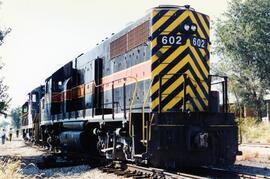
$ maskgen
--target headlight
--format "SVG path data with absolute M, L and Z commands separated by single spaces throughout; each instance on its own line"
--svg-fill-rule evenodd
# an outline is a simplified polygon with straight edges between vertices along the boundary
M 193 24 L 191 25 L 191 29 L 194 33 L 197 29 L 197 28 L 195 24 Z
M 184 28 L 186 31 L 189 31 L 190 27 L 187 23 L 186 25 L 185 23 Z

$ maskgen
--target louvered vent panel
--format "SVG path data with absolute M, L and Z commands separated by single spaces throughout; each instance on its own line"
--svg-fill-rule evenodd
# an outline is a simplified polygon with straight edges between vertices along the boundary
M 126 52 L 127 48 L 127 34 L 124 35 L 110 43 L 110 57 L 111 59 L 122 54 Z
M 132 30 L 128 33 L 128 50 L 132 49 L 148 41 L 149 29 L 149 21 L 147 21 L 142 24 L 138 26 Z
M 147 21 L 133 29 L 127 34 L 126 34 L 115 40 L 110 43 L 110 59 L 111 59 L 118 56 L 123 54 L 127 51 L 132 49 L 148 41 L 149 29 L 149 21 Z

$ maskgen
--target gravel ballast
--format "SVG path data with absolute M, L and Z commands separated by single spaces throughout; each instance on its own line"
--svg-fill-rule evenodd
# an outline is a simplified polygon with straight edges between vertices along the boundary
M 56 178 L 79 179 L 85 179 L 83 178 L 92 179 L 113 179 L 120 178 L 113 174 L 102 173 L 101 171 L 96 168 L 91 169 L 91 167 L 87 165 L 81 165 L 77 166 L 60 168 L 44 169 L 40 169 L 36 166 L 36 162 L 40 161 L 45 152 L 40 150 L 36 147 L 31 147 L 25 144 L 22 139 L 16 139 L 12 141 L 6 141 L 5 145 L 0 144 L 0 161 L 2 165 L 2 175 L 0 175 L 0 179 L 6 179 L 11 177 L 14 178 Z M 20 159 L 20 165 L 17 165 L 16 174 L 12 172 L 7 171 L 8 167 Z

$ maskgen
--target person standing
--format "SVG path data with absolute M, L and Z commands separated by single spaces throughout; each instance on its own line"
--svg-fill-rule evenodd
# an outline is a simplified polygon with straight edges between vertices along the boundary
M 19 129 L 17 129 L 16 132 L 16 136 L 18 139 L 19 135 Z
M 9 133 L 9 139 L 11 142 L 12 138 L 13 130 L 14 129 L 10 128 Z
M 3 128 L 1 133 L 2 143 L 3 145 L 5 143 L 6 137 L 6 132 L 4 128 Z

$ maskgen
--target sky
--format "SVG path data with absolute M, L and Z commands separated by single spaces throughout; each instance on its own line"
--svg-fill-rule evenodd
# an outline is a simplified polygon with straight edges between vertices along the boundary
M 0 53 L 1 61 L 5 63 L 4 70 L 0 71 L 0 77 L 5 76 L 5 82 L 9 87 L 8 93 L 12 99 L 11 104 L 11 108 L 21 106 L 27 99 L 27 93 L 38 86 L 44 84 L 44 80 L 60 67 L 80 54 L 88 51 L 107 37 L 110 37 L 112 33 L 116 33 L 127 25 L 145 15 L 150 8 L 165 4 L 178 5 L 184 5 L 188 4 L 196 10 L 205 14 L 208 14 L 214 22 L 216 18 L 220 17 L 227 7 L 227 0 L 75 0 L 1 0 L 0 13 L 0 29 L 4 29 L 9 27 L 13 30 L 6 37 L 2 46 L 0 46 Z

